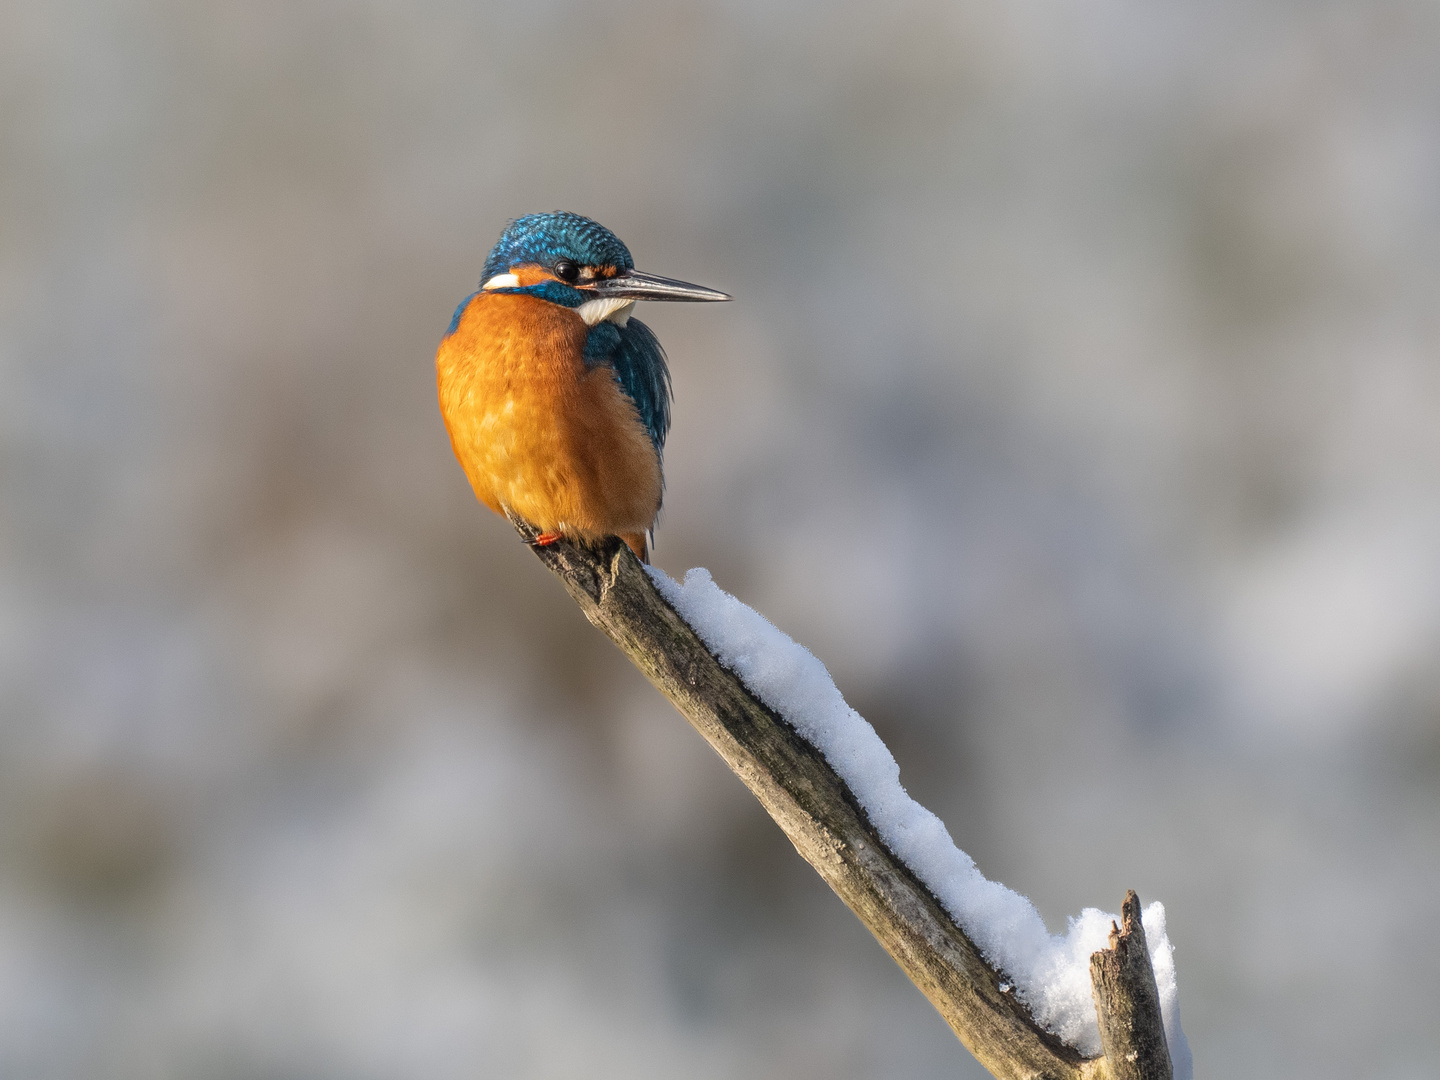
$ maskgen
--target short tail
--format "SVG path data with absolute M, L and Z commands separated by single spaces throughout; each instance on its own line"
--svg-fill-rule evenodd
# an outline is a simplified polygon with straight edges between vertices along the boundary
M 649 563 L 649 548 L 647 532 L 620 534 L 620 538 L 634 553 L 642 563 Z

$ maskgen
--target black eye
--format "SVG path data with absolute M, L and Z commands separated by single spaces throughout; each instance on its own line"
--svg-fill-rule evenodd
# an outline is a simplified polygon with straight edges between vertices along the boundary
M 576 263 L 567 259 L 559 259 L 554 266 L 555 276 L 568 283 L 572 283 L 579 279 L 580 268 Z

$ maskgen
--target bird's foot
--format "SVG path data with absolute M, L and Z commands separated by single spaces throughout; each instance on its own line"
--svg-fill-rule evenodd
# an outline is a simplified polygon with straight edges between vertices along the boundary
M 551 545 L 562 539 L 563 534 L 557 531 L 548 531 L 537 535 L 531 542 L 535 547 L 546 547 Z

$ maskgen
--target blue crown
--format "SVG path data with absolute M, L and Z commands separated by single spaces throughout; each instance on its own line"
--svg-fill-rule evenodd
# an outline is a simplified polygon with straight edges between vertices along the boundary
M 633 260 L 627 247 L 613 233 L 593 220 L 567 211 L 526 215 L 514 220 L 507 227 L 485 262 L 482 281 L 522 264 L 535 264 L 549 268 L 561 259 L 568 259 L 582 266 L 611 266 L 621 269 L 633 269 Z

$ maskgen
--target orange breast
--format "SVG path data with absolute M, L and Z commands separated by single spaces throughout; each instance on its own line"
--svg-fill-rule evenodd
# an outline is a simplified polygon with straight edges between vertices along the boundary
M 661 499 L 660 461 L 634 406 L 607 366 L 587 369 L 581 355 L 588 327 L 572 311 L 527 295 L 480 293 L 469 303 L 454 333 L 442 341 L 436 357 L 440 407 L 454 449 L 479 499 L 499 514 L 507 508 L 542 530 L 584 538 L 642 533 L 653 525 Z

